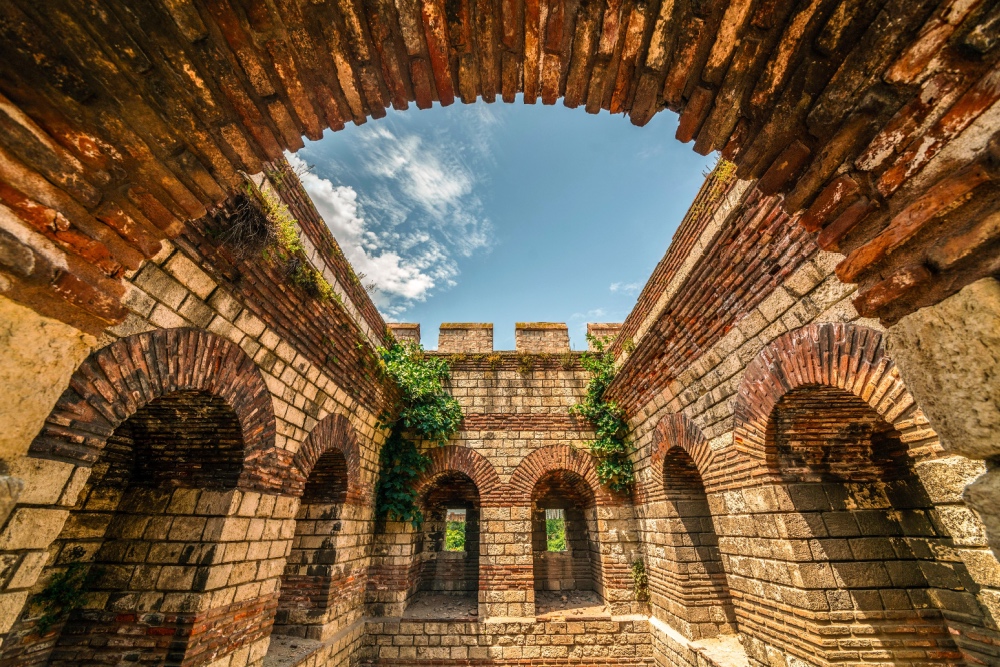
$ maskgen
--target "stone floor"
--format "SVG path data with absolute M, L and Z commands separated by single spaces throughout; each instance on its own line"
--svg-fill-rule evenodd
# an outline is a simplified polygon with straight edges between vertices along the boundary
M 437 619 L 464 619 L 478 617 L 478 595 L 474 592 L 459 595 L 427 592 L 419 592 L 414 597 L 403 614 L 404 619 L 424 620 Z
M 536 591 L 535 596 L 536 617 L 540 620 L 555 620 L 559 618 L 572 619 L 610 618 L 610 610 L 604 603 L 600 595 L 592 591 Z

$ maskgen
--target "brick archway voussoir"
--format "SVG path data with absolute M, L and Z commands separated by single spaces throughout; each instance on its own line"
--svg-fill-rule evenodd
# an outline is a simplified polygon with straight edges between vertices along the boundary
M 480 497 L 480 506 L 496 506 L 502 504 L 501 499 L 503 493 L 499 477 L 492 463 L 477 451 L 465 446 L 447 445 L 431 449 L 428 453 L 431 463 L 426 471 L 420 476 L 415 485 L 418 496 L 423 494 L 440 476 L 450 472 L 459 472 L 469 477 L 475 485 Z
M 533 491 L 538 481 L 548 473 L 563 470 L 574 472 L 584 479 L 592 491 L 597 506 L 621 505 L 626 498 L 613 494 L 598 481 L 595 458 L 588 452 L 564 445 L 554 445 L 535 450 L 523 459 L 513 473 L 508 489 L 509 499 L 507 504 L 518 506 L 527 506 L 531 504 Z
M 639 486 L 640 502 L 652 502 L 664 499 L 665 487 L 664 471 L 663 467 L 671 449 L 677 447 L 681 449 L 691 457 L 706 487 L 718 472 L 715 465 L 715 455 L 698 425 L 684 414 L 676 413 L 667 415 L 660 419 L 654 431 L 650 460 L 650 476 L 648 481 Z
M 241 485 L 261 453 L 274 449 L 276 428 L 271 394 L 254 362 L 235 344 L 208 331 L 189 328 L 153 330 L 120 339 L 92 353 L 79 367 L 29 448 L 29 456 L 69 461 L 88 468 L 98 460 L 108 439 L 122 423 L 152 401 L 179 391 L 199 391 L 222 399 L 232 409 L 240 423 L 244 445 L 244 469 L 241 475 Z
M 766 430 L 774 407 L 785 394 L 801 387 L 813 385 L 835 387 L 850 393 L 864 401 L 887 422 L 903 433 L 920 429 L 929 434 L 924 421 L 913 418 L 919 411 L 894 362 L 886 356 L 882 333 L 874 329 L 849 323 L 813 323 L 780 336 L 762 350 L 748 366 L 737 391 L 734 409 L 734 451 L 744 475 L 767 476 Z M 932 452 L 940 451 L 940 444 L 933 443 Z M 926 435 L 919 439 L 925 441 L 935 437 Z
M 332 414 L 323 419 L 313 428 L 292 460 L 286 488 L 293 496 L 300 497 L 305 489 L 305 485 L 315 465 L 322 455 L 332 450 L 339 450 L 344 456 L 347 468 L 347 491 L 345 504 L 363 504 L 368 494 L 361 482 L 361 455 L 355 431 L 348 418 L 341 414 Z

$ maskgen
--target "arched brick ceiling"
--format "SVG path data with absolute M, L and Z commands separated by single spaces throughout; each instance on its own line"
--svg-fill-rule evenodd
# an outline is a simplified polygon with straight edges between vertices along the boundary
M 639 126 L 663 108 L 680 112 L 679 138 L 703 153 L 718 149 L 738 164 L 740 177 L 758 177 L 763 194 L 785 193 L 783 207 L 818 237 L 820 245 L 846 253 L 839 276 L 862 285 L 861 310 L 891 319 L 940 298 L 981 276 L 998 272 L 995 173 L 988 145 L 1000 122 L 1000 74 L 996 67 L 1000 7 L 985 0 L 279 0 L 13 1 L 0 4 L 0 265 L 5 293 L 50 314 L 94 328 L 122 319 L 120 276 L 157 252 L 161 241 L 227 198 L 240 181 L 240 171 L 252 173 L 327 129 L 383 116 L 386 108 L 514 99 L 522 91 L 527 101 L 625 113 Z

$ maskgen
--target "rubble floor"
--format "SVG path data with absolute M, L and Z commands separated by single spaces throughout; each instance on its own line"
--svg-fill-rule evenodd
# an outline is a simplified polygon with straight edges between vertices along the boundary
M 478 595 L 474 592 L 457 594 L 428 592 L 424 591 L 416 594 L 404 612 L 402 618 L 407 619 L 432 620 L 441 619 L 475 619 L 478 614 Z
M 535 591 L 535 599 L 536 617 L 540 620 L 552 620 L 561 619 L 572 620 L 577 619 L 581 620 L 597 618 L 611 618 L 610 610 L 604 603 L 600 595 L 593 591 Z

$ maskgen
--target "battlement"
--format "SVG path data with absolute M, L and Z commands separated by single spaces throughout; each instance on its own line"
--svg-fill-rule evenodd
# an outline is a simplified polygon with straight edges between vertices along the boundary
M 448 353 L 484 353 L 493 351 L 493 323 L 442 323 L 439 328 L 438 351 Z
M 419 344 L 421 341 L 420 323 L 388 323 L 387 326 L 398 342 L 413 342 Z
M 491 323 L 441 323 L 439 331 L 437 352 L 444 353 L 480 354 L 494 352 L 493 331 L 495 326 Z M 515 326 L 515 351 L 528 354 L 559 353 L 571 351 L 568 328 L 567 324 L 551 322 L 517 322 Z M 390 323 L 389 326 L 398 340 L 420 340 L 419 324 Z M 587 323 L 587 333 L 599 337 L 616 336 L 622 327 L 622 323 Z
M 623 327 L 623 323 L 587 323 L 587 335 L 599 339 L 610 339 L 609 343 L 614 341 Z M 594 347 L 593 343 L 588 340 L 588 349 L 593 351 Z
M 570 347 L 568 328 L 565 323 L 534 322 L 530 323 L 520 322 L 515 324 L 515 348 L 517 352 L 534 353 L 557 353 L 569 351 Z

